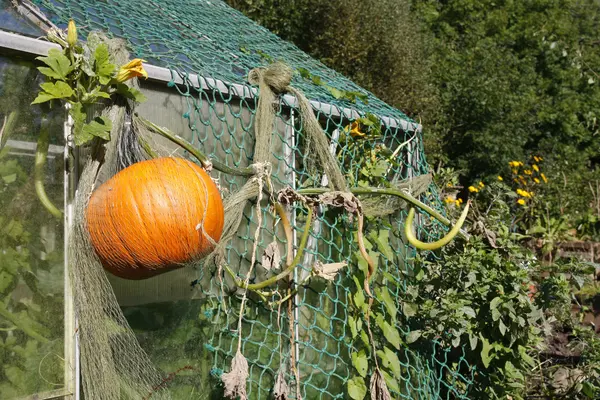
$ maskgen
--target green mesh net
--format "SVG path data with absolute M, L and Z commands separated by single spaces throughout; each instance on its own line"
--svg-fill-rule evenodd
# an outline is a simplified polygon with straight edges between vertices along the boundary
M 379 174 L 380 181 L 397 182 L 429 174 L 419 125 L 400 112 L 217 0 L 107 1 L 34 0 L 34 4 L 54 23 L 63 29 L 72 17 L 83 33 L 98 29 L 127 41 L 131 55 L 171 71 L 171 81 L 166 85 L 155 82 L 140 82 L 149 100 L 137 109 L 141 115 L 180 134 L 211 157 L 233 167 L 247 167 L 253 163 L 256 104 L 255 89 L 247 81 L 248 71 L 280 59 L 297 71 L 291 84 L 311 99 L 314 112 L 330 141 L 330 152 L 335 155 L 351 187 L 358 185 L 368 153 L 350 133 L 353 121 L 375 115 L 382 125 L 376 142 L 393 151 L 395 162 Z M 221 375 L 229 370 L 237 346 L 240 293 L 229 279 L 221 282 L 215 269 L 200 266 L 135 283 L 109 277 L 124 312 L 142 347 L 166 378 L 156 386 L 166 386 L 173 399 L 202 398 L 222 398 Z M 354 284 L 345 270 L 332 281 L 299 286 L 297 294 L 279 309 L 251 296 L 243 316 L 241 349 L 249 364 L 248 397 L 254 399 L 270 398 L 279 372 L 284 375 L 291 388 L 290 398 L 318 399 L 347 398 L 346 383 L 355 374 L 351 360 L 355 340 L 349 326 L 350 295 Z M 443 348 L 435 341 L 421 341 L 396 352 L 401 367 L 389 386 L 394 398 L 411 399 L 466 398 L 475 372 L 464 359 L 462 348 Z M 316 166 L 315 155 L 305 134 L 297 103 L 291 95 L 278 98 L 271 153 L 272 179 L 275 191 L 289 186 L 295 189 L 327 185 L 327 177 Z M 348 261 L 354 269 L 358 250 L 348 215 L 322 210 L 312 224 L 306 227 L 306 210 L 300 206 L 289 210 L 296 247 L 303 231 L 311 230 L 304 258 L 294 272 L 292 284 L 302 283 L 315 262 L 328 263 Z M 414 251 L 402 237 L 405 210 L 367 223 L 369 229 L 388 239 L 390 253 L 372 245 L 385 256 L 379 258 L 377 289 L 386 291 L 394 300 L 407 290 L 405 278 L 411 274 Z M 227 244 L 226 264 L 242 279 L 249 269 L 258 219 L 254 205 L 246 208 L 236 237 Z M 257 257 L 274 241 L 283 252 L 286 242 L 267 203 L 263 201 Z M 423 240 L 434 240 L 447 230 L 440 222 L 423 217 L 417 222 L 417 235 Z M 225 194 L 238 192 L 248 178 L 212 172 Z M 441 213 L 444 209 L 432 184 L 421 190 L 420 200 Z M 410 332 L 410 318 L 399 316 L 396 327 L 404 336 Z M 270 272 L 257 267 L 250 282 L 263 280 Z

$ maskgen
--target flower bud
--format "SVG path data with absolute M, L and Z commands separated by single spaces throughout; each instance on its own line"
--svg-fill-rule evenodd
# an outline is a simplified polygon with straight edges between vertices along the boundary
M 67 42 L 69 46 L 74 47 L 77 42 L 77 31 L 76 27 L 75 22 L 71 19 L 68 24 L 67 37 Z

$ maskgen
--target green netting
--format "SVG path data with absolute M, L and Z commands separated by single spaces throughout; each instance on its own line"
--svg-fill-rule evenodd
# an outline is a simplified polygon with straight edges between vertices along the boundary
M 165 87 L 141 82 L 151 104 L 140 106 L 139 113 L 180 133 L 211 157 L 238 168 L 253 164 L 255 100 L 247 80 L 249 70 L 281 59 L 297 71 L 309 71 L 311 78 L 297 74 L 291 84 L 312 100 L 315 113 L 332 144 L 330 150 L 336 155 L 348 180 L 355 184 L 361 173 L 363 153 L 350 136 L 340 134 L 355 118 L 371 113 L 382 117 L 381 137 L 377 140 L 392 151 L 402 146 L 396 156 L 397 163 L 385 175 L 385 179 L 393 182 L 429 173 L 418 125 L 406 116 L 217 0 L 149 1 L 37 0 L 33 2 L 57 25 L 64 28 L 69 18 L 74 18 L 81 31 L 100 30 L 127 40 L 133 55 L 172 70 L 172 81 Z M 173 398 L 221 398 L 219 376 L 228 371 L 237 346 L 237 325 L 240 296 L 229 280 L 221 286 L 214 269 L 200 267 L 192 275 L 175 272 L 148 283 L 130 283 L 112 279 L 125 314 L 144 348 L 167 377 Z M 299 377 L 301 398 L 308 399 L 346 398 L 346 382 L 354 373 L 350 358 L 354 343 L 348 325 L 349 296 L 353 283 L 345 272 L 331 282 L 301 286 L 288 315 L 287 304 L 279 311 L 251 296 L 243 319 L 242 350 L 249 363 L 248 396 L 253 399 L 269 398 L 279 370 L 294 358 Z M 410 399 L 467 398 L 474 372 L 462 356 L 462 348 L 441 348 L 437 342 L 420 343 L 397 352 L 402 374 L 391 389 L 395 398 Z M 278 102 L 271 157 L 274 190 L 289 186 L 297 189 L 324 185 L 326 177 L 317 169 L 293 98 L 285 97 Z M 358 251 L 352 233 L 353 222 L 341 214 L 322 211 L 313 225 L 307 228 L 305 211 L 300 207 L 289 212 L 298 236 L 306 229 L 312 229 L 305 258 L 294 274 L 294 282 L 301 282 L 314 262 L 330 263 L 348 260 Z M 394 254 L 381 260 L 375 287 L 388 290 L 393 299 L 406 289 L 405 277 L 411 274 L 414 249 L 404 243 L 402 233 L 405 211 L 388 216 L 375 228 L 388 233 Z M 247 207 L 236 238 L 227 245 L 227 264 L 242 278 L 249 268 L 257 219 L 254 207 Z M 274 239 L 282 250 L 286 240 L 273 225 L 274 219 L 265 200 L 257 258 Z M 447 229 L 438 222 L 422 217 L 416 231 L 422 240 L 434 240 Z M 222 188 L 229 193 L 239 190 L 247 179 L 214 172 Z M 148 293 L 171 279 L 170 297 L 142 300 L 140 295 L 127 296 L 127 292 Z M 444 212 L 433 184 L 419 197 L 424 203 Z M 367 95 L 367 100 L 341 100 L 339 90 Z M 409 332 L 410 320 L 399 317 L 396 328 L 404 334 Z M 296 387 L 295 376 L 287 367 L 283 370 L 291 387 Z M 261 281 L 269 273 L 257 268 L 252 280 Z M 200 83 L 192 74 L 205 78 Z

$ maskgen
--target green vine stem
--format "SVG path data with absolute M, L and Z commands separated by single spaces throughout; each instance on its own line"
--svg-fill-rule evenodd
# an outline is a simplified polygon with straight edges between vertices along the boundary
M 49 132 L 46 126 L 42 126 L 38 139 L 36 153 L 35 157 L 34 178 L 35 189 L 37 196 L 42 204 L 51 214 L 57 218 L 62 218 L 62 211 L 55 206 L 47 195 L 44 185 L 44 173 L 49 146 Z
M 21 322 L 18 316 L 8 311 L 0 301 L 0 316 L 6 319 L 15 325 L 19 329 L 32 338 L 42 343 L 48 343 L 49 341 L 48 339 L 37 332 L 32 328 Z
M 469 200 L 462 212 L 460 217 L 452 229 L 442 238 L 432 243 L 426 243 L 418 240 L 414 233 L 413 224 L 413 220 L 415 212 L 414 208 L 411 208 L 408 214 L 405 225 L 405 233 L 408 240 L 415 248 L 422 250 L 433 250 L 438 249 L 447 244 L 457 235 L 466 219 L 471 201 Z
M 8 116 L 5 116 L 2 126 L 0 129 L 0 150 L 3 148 L 11 133 L 16 123 L 17 118 L 19 114 L 19 112 L 15 110 L 10 112 Z
M 390 195 L 399 197 L 421 209 L 436 219 L 443 224 L 449 227 L 452 227 L 452 222 L 443 216 L 438 212 L 420 201 L 409 194 L 397 189 L 388 188 L 356 187 L 348 190 L 355 195 Z M 316 195 L 325 193 L 330 190 L 327 188 L 307 188 L 297 190 L 298 194 L 309 195 Z M 469 235 L 464 232 L 459 231 L 458 235 L 467 240 L 469 239 Z
M 182 147 L 200 161 L 204 168 L 209 170 L 212 167 L 221 172 L 237 176 L 251 176 L 255 173 L 253 167 L 239 168 L 232 168 L 219 161 L 212 161 L 203 153 L 187 141 L 174 133 L 165 128 L 159 126 L 136 114 L 136 116 L 145 127 L 157 133 Z
M 291 274 L 296 266 L 301 260 L 311 230 L 309 228 L 312 222 L 313 209 L 309 206 L 306 222 L 306 227 L 301 238 L 298 250 L 291 264 L 287 265 L 283 271 L 276 275 L 259 283 L 246 285 L 246 284 L 236 277 L 229 267 L 225 266 L 225 269 L 234 280 L 238 287 L 247 289 L 253 291 L 258 291 L 283 279 Z

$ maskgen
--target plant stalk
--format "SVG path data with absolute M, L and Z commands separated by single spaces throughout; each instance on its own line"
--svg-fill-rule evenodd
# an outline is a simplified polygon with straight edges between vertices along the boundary
M 224 173 L 237 176 L 253 176 L 255 173 L 253 167 L 239 168 L 232 168 L 219 161 L 212 161 L 202 152 L 186 140 L 165 128 L 163 128 L 153 123 L 138 115 L 136 115 L 145 127 L 157 133 L 180 146 L 194 156 L 202 164 L 205 169 L 213 168 Z
M 400 190 L 388 188 L 360 187 L 350 188 L 350 192 L 356 195 L 390 195 L 399 197 L 421 209 L 436 219 L 443 224 L 449 227 L 452 227 L 452 222 L 443 216 L 438 212 L 407 193 Z M 322 194 L 328 192 L 329 188 L 307 188 L 305 189 L 301 189 L 297 191 L 299 194 L 308 195 L 313 195 Z M 466 232 L 460 231 L 458 235 L 468 240 L 470 236 Z
M 234 278 L 235 282 L 238 287 L 253 291 L 257 291 L 275 283 L 291 274 L 296 266 L 301 260 L 310 232 L 310 226 L 312 222 L 313 209 L 309 207 L 306 223 L 306 227 L 302 236 L 301 239 L 298 250 L 291 264 L 287 265 L 283 271 L 277 275 L 256 284 L 246 284 L 236 277 L 230 269 L 226 267 L 226 271 Z
M 34 178 L 35 189 L 37 196 L 42 204 L 51 214 L 57 218 L 62 218 L 62 211 L 55 206 L 47 195 L 44 186 L 44 171 L 46 163 L 49 146 L 49 133 L 47 127 L 42 126 L 38 139 L 36 153 L 35 157 Z

